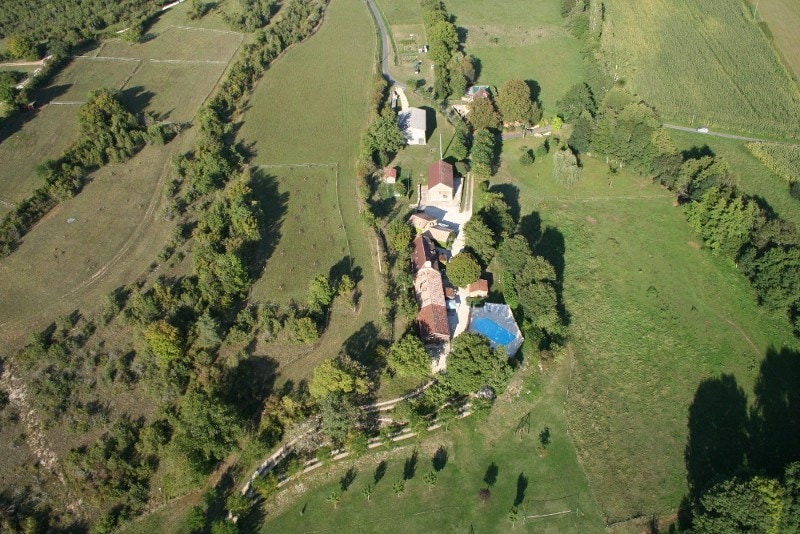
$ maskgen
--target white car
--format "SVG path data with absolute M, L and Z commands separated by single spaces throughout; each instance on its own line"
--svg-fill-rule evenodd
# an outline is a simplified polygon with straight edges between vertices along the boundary
M 706 127 L 701 127 L 697 129 L 698 134 L 699 133 L 709 133 L 709 129 Z

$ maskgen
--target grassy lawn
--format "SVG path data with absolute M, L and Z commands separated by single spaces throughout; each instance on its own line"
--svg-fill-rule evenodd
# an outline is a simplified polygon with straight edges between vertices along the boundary
M 272 243 L 265 243 L 267 260 L 263 275 L 254 285 L 253 296 L 258 301 L 285 301 L 292 298 L 304 303 L 308 284 L 316 274 L 327 274 L 336 264 L 354 267 L 361 296 L 357 310 L 345 305 L 334 306 L 326 332 L 317 344 L 310 346 L 260 345 L 255 352 L 271 356 L 279 362 L 280 381 L 308 379 L 314 367 L 322 360 L 336 355 L 355 334 L 377 337 L 380 305 L 368 233 L 359 218 L 356 203 L 354 165 L 357 154 L 360 133 L 367 123 L 369 91 L 374 62 L 375 32 L 366 6 L 356 0 L 333 0 L 326 12 L 324 24 L 314 36 L 287 51 L 267 72 L 259 83 L 244 115 L 238 137 L 254 150 L 253 165 L 280 165 L 313 163 L 338 164 L 338 180 L 335 166 L 308 168 L 300 166 L 272 167 L 260 169 L 275 180 L 273 197 L 281 202 L 265 205 L 265 212 L 276 221 Z
M 603 163 L 588 158 L 579 185 L 569 190 L 552 181 L 549 157 L 526 168 L 518 164 L 519 144 L 534 146 L 533 140 L 506 142 L 500 178 L 518 188 L 522 214 L 538 213 L 523 222 L 523 227 L 545 233 L 537 250 L 554 258 L 557 270 L 563 268 L 565 306 L 568 313 L 575 363 L 567 407 L 570 429 L 593 490 L 609 523 L 644 514 L 666 514 L 676 509 L 687 488 L 683 453 L 686 445 L 688 409 L 700 380 L 725 372 L 734 374 L 746 392 L 750 390 L 760 362 L 769 346 L 797 345 L 785 320 L 757 306 L 750 286 L 733 265 L 701 249 L 680 208 L 673 207 L 671 194 L 625 171 L 610 178 Z
M 758 5 L 757 15 L 767 24 L 775 43 L 779 48 L 785 61 L 789 66 L 796 78 L 800 76 L 800 34 L 796 31 L 800 24 L 800 4 L 792 0 L 777 0 L 771 2 L 767 2 L 762 5 Z
M 646 0 L 633 4 L 627 1 L 612 0 L 605 2 L 605 29 L 603 33 L 603 48 L 607 64 L 618 68 L 617 73 L 632 91 L 640 95 L 667 119 L 688 123 L 693 119 L 709 126 L 773 135 L 797 136 L 800 132 L 800 92 L 761 31 L 752 19 L 752 12 L 739 0 Z
M 416 1 L 400 0 L 378 0 L 377 3 L 385 16 L 392 25 L 408 25 L 421 23 L 421 12 L 420 3 Z
M 738 183 L 742 190 L 750 195 L 760 197 L 765 201 L 778 216 L 800 226 L 800 202 L 790 196 L 786 180 L 772 172 L 750 153 L 743 142 L 726 138 L 707 137 L 689 132 L 671 131 L 671 135 L 679 149 L 685 150 L 700 144 L 707 145 L 714 154 L 721 156 L 729 163 L 738 179 Z
M 543 378 L 533 365 L 518 373 L 511 386 L 522 393 L 517 397 L 505 395 L 498 400 L 488 420 L 479 422 L 470 417 L 452 426 L 448 431 L 436 430 L 419 441 L 415 458 L 413 439 L 392 450 L 377 449 L 356 462 L 348 461 L 297 479 L 264 508 L 265 520 L 260 532 L 504 532 L 512 529 L 507 515 L 512 506 L 518 506 L 521 515 L 529 516 L 526 522 L 517 524 L 515 530 L 523 532 L 602 532 L 603 524 L 567 433 L 563 408 L 570 364 L 566 359 Z M 438 473 L 437 485 L 429 489 L 423 480 L 424 475 L 433 470 L 432 456 L 441 446 L 447 453 L 446 463 Z M 341 491 L 339 480 L 351 466 L 357 473 L 336 509 L 325 499 L 334 491 Z M 491 496 L 484 505 L 478 498 L 478 490 L 488 486 L 484 480 L 491 466 L 496 469 L 496 480 L 490 487 Z M 551 441 L 542 456 L 538 451 L 539 435 L 547 427 Z M 392 490 L 393 483 L 406 477 L 405 493 L 398 498 Z M 514 430 L 529 415 L 529 433 L 517 435 Z M 375 483 L 376 468 L 381 461 L 386 462 L 386 474 Z M 369 503 L 361 492 L 368 483 L 375 486 Z

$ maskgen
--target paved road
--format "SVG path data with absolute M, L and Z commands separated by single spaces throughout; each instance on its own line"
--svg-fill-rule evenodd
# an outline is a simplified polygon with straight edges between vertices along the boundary
M 712 136 L 738 140 L 750 142 L 766 142 L 786 144 L 793 144 L 791 143 L 781 143 L 781 142 L 768 139 L 749 137 L 709 131 L 710 132 L 704 133 L 698 132 L 696 128 L 667 124 L 662 124 L 664 128 L 694 133 L 699 135 Z
M 390 64 L 389 55 L 391 48 L 391 43 L 388 32 L 380 13 L 373 0 L 366 0 L 368 6 L 372 13 L 378 29 L 381 35 L 382 46 L 381 69 L 384 76 L 388 81 L 391 86 L 393 84 L 401 88 L 405 88 L 406 84 L 393 79 L 389 70 Z

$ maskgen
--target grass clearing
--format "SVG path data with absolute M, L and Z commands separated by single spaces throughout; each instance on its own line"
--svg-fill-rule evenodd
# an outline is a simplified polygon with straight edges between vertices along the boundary
M 223 70 L 223 66 L 214 64 L 165 64 L 143 63 L 127 82 L 121 100 L 135 110 L 145 109 L 156 114 L 160 119 L 181 122 L 187 122 L 192 119 L 196 111 L 215 87 Z
M 45 90 L 52 99 L 50 102 L 86 102 L 89 92 L 104 87 L 115 90 L 120 90 L 125 86 L 126 82 L 138 68 L 140 62 L 128 61 L 105 61 L 77 58 L 68 65 L 64 67 Z
M 775 0 L 763 4 L 759 4 L 757 14 L 767 25 L 774 42 L 781 52 L 784 59 L 793 73 L 796 79 L 800 78 L 800 34 L 797 30 L 800 25 L 800 4 L 793 0 Z
M 580 45 L 578 41 L 567 35 L 561 33 L 543 39 L 535 44 L 520 46 L 505 46 L 501 44 L 467 50 L 481 60 L 481 67 L 479 79 L 480 83 L 498 86 L 504 81 L 512 78 L 536 81 L 541 89 L 538 98 L 542 101 L 544 114 L 548 116 L 556 112 L 556 104 L 571 87 L 583 80 L 583 65 L 580 53 Z
M 91 309 L 103 302 L 102 298 L 107 292 L 144 271 L 152 260 L 166 237 L 171 224 L 158 217 L 155 209 L 160 193 L 157 184 L 167 171 L 166 165 L 173 150 L 172 146 L 146 148 L 126 164 L 106 166 L 94 174 L 93 180 L 76 197 L 62 202 L 37 224 L 23 241 L 19 249 L 0 262 L 0 278 L 6 281 L 0 308 L 0 328 L 33 317 L 52 318 L 56 315 L 49 308 L 84 309 L 77 304 L 88 300 Z M 132 239 L 144 237 L 143 226 L 147 227 L 148 254 L 138 255 L 124 248 Z M 118 263 L 114 277 L 103 278 L 104 269 Z M 100 277 L 102 281 L 92 282 Z
M 203 29 L 187 28 L 172 26 L 162 29 L 158 25 L 153 29 L 159 29 L 158 33 L 153 32 L 154 37 L 141 43 L 130 43 L 120 40 L 113 40 L 107 41 L 93 54 L 99 57 L 118 57 L 178 61 L 215 61 L 227 63 L 238 47 L 243 38 L 241 34 Z
M 501 178 L 518 187 L 522 213 L 539 213 L 522 224 L 546 231 L 539 249 L 544 255 L 563 249 L 564 304 L 569 315 L 571 338 L 576 360 L 567 405 L 570 430 L 591 485 L 607 520 L 612 523 L 640 515 L 672 513 L 687 490 L 683 451 L 686 445 L 688 410 L 701 379 L 723 373 L 734 373 L 745 391 L 749 391 L 768 346 L 797 345 L 785 320 L 756 305 L 752 289 L 732 264 L 700 248 L 701 240 L 688 226 L 681 208 L 672 207 L 672 194 L 626 171 L 610 177 L 605 163 L 586 157 L 580 183 L 571 190 L 555 184 L 551 176 L 550 157 L 527 168 L 518 163 L 519 146 L 532 140 L 507 141 Z
M 336 192 L 337 168 L 331 166 L 311 168 L 294 167 L 259 168 L 255 181 L 272 179 L 278 181 L 277 192 L 272 188 L 260 199 L 265 213 L 278 213 L 287 210 L 280 224 L 280 238 L 285 244 L 271 258 L 262 275 L 254 286 L 251 295 L 262 302 L 275 301 L 285 304 L 292 300 L 303 304 L 306 300 L 308 282 L 318 274 L 327 274 L 330 267 L 350 256 L 348 243 L 339 212 L 339 205 Z
M 324 359 L 338 354 L 349 340 L 377 338 L 380 304 L 368 231 L 358 216 L 354 167 L 361 131 L 366 127 L 376 42 L 374 28 L 366 6 L 357 0 L 333 0 L 326 10 L 324 23 L 315 35 L 288 50 L 264 75 L 250 100 L 238 133 L 239 139 L 253 150 L 252 165 L 273 165 L 338 164 L 338 189 L 335 167 L 270 167 L 260 170 L 276 178 L 273 199 L 287 193 L 282 206 L 265 206 L 265 214 L 276 222 L 273 229 L 277 242 L 263 244 L 269 248 L 264 274 L 255 284 L 253 294 L 255 300 L 271 301 L 294 298 L 304 303 L 308 284 L 315 274 L 326 273 L 349 255 L 357 275 L 361 297 L 355 313 L 350 306 L 336 304 L 332 310 L 326 332 L 315 345 L 283 346 L 261 343 L 254 354 L 270 356 L 279 362 L 279 381 L 308 379 L 314 367 Z
M 454 425 L 447 431 L 437 430 L 422 438 L 414 458 L 414 440 L 400 443 L 398 448 L 372 452 L 358 461 L 343 461 L 329 469 L 324 468 L 289 484 L 287 489 L 265 508 L 266 518 L 260 532 L 469 532 L 500 532 L 512 529 L 507 515 L 512 506 L 518 506 L 520 514 L 531 517 L 516 524 L 515 530 L 522 532 L 602 532 L 603 524 L 566 432 L 563 405 L 570 364 L 565 360 L 544 378 L 531 366 L 519 372 L 513 383 L 522 389 L 519 397 L 504 395 L 498 400 L 489 419 L 483 422 L 468 418 Z M 436 485 L 429 489 L 423 480 L 424 475 L 433 470 L 432 457 L 440 446 L 447 451 L 445 466 L 439 471 Z M 486 477 L 492 465 L 495 470 L 495 482 L 489 486 L 491 495 L 484 505 L 478 497 L 479 489 L 487 487 Z M 357 474 L 346 492 L 341 491 L 339 480 L 351 466 Z M 547 427 L 551 441 L 542 457 L 538 451 L 539 435 Z M 393 483 L 407 477 L 404 495 L 397 497 L 392 490 Z M 336 509 L 326 499 L 333 491 L 342 492 L 341 501 Z M 386 462 L 386 474 L 376 483 L 375 472 L 380 461 Z M 529 434 L 516 435 L 514 430 L 528 417 Z M 375 487 L 370 502 L 360 493 L 368 483 Z
M 77 117 L 77 108 L 73 106 L 49 106 L 36 111 L 36 117 L 19 127 L 20 117 L 15 117 L 3 122 L 3 127 L 0 131 L 0 137 L 10 133 L 0 144 L 0 199 L 15 204 L 27 197 L 40 183 L 34 172 L 36 166 L 47 159 L 59 156 L 77 137 L 78 132 Z M 0 208 L 10 209 L 0 203 Z
M 690 1 L 647 0 L 633 4 L 618 0 L 605 1 L 606 12 L 602 46 L 607 64 L 618 69 L 617 74 L 627 82 L 629 88 L 655 107 L 665 119 L 714 127 L 719 127 L 774 136 L 796 136 L 800 134 L 800 92 L 752 17 L 752 12 L 740 0 L 712 0 Z

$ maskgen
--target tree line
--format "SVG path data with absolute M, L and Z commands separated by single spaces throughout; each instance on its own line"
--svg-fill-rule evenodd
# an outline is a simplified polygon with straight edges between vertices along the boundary
M 117 93 L 107 89 L 100 89 L 90 93 L 87 102 L 79 108 L 78 118 L 80 135 L 77 141 L 57 159 L 45 161 L 36 168 L 36 174 L 44 183 L 29 197 L 21 202 L 0 222 L 0 256 L 7 256 L 17 247 L 21 239 L 37 221 L 61 201 L 70 198 L 79 192 L 88 181 L 90 173 L 110 162 L 122 162 L 129 159 L 148 143 L 162 144 L 168 141 L 175 131 L 173 126 L 159 125 L 146 116 L 134 114 L 124 107 Z
M 452 21 L 452 16 L 448 13 L 444 4 L 441 0 L 421 0 L 422 18 L 424 24 L 429 46 L 428 56 L 434 64 L 434 94 L 435 98 L 442 100 L 451 95 L 460 98 L 465 92 L 467 86 L 474 82 L 476 78 L 474 59 L 461 50 L 458 31 Z

